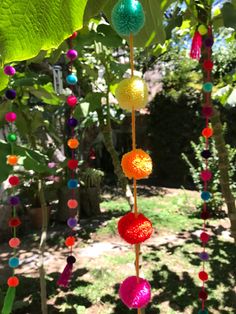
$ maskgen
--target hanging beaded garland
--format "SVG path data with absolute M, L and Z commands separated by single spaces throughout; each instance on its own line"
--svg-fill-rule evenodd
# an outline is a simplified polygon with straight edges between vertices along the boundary
M 77 98 L 74 94 L 74 87 L 77 83 L 78 80 L 76 75 L 72 72 L 73 70 L 73 61 L 75 61 L 78 56 L 77 52 L 72 46 L 72 41 L 78 36 L 76 31 L 69 39 L 70 49 L 67 51 L 66 56 L 69 61 L 68 68 L 68 74 L 66 80 L 71 90 L 71 94 L 67 98 L 66 103 L 70 108 L 70 117 L 67 122 L 71 135 L 69 139 L 68 137 L 67 144 L 68 147 L 71 151 L 71 159 L 68 160 L 67 165 L 70 172 L 70 178 L 67 183 L 67 186 L 71 194 L 71 198 L 68 200 L 67 204 L 71 217 L 68 217 L 67 224 L 70 229 L 70 235 L 65 239 L 65 244 L 69 249 L 69 253 L 67 259 L 67 263 L 57 282 L 58 286 L 65 288 L 69 287 L 69 283 L 72 275 L 73 265 L 76 261 L 76 259 L 73 254 L 73 247 L 76 241 L 74 228 L 77 226 L 78 221 L 74 210 L 78 207 L 78 203 L 75 197 L 75 191 L 78 187 L 78 180 L 75 178 L 76 174 L 76 170 L 78 167 L 78 161 L 75 156 L 75 151 L 79 146 L 79 142 L 76 137 L 75 128 L 79 122 L 73 116 L 75 108 L 77 104 Z
M 209 140 L 213 134 L 213 129 L 209 126 L 209 121 L 213 113 L 213 110 L 211 98 L 211 94 L 213 86 L 212 79 L 212 71 L 213 67 L 212 56 L 212 47 L 214 43 L 211 26 L 207 27 L 204 25 L 199 25 L 197 30 L 199 41 L 201 44 L 198 48 L 197 58 L 192 52 L 190 55 L 193 58 L 200 60 L 201 64 L 203 68 L 204 77 L 203 90 L 203 97 L 204 103 L 202 109 L 202 114 L 205 119 L 205 126 L 202 131 L 202 135 L 205 140 L 205 149 L 200 153 L 204 160 L 204 167 L 200 174 L 200 178 L 203 182 L 203 190 L 201 193 L 201 198 L 203 202 L 203 208 L 201 213 L 201 217 L 203 220 L 203 227 L 202 231 L 200 235 L 200 240 L 202 244 L 202 251 L 199 255 L 202 262 L 202 269 L 199 273 L 198 276 L 202 283 L 201 289 L 199 293 L 199 298 L 202 304 L 201 308 L 198 313 L 201 314 L 208 314 L 208 311 L 205 307 L 205 303 L 208 297 L 205 286 L 205 283 L 208 279 L 208 274 L 206 271 L 205 263 L 208 261 L 209 257 L 208 253 L 206 251 L 206 246 L 210 238 L 209 234 L 207 233 L 206 226 L 206 222 L 210 215 L 207 207 L 207 203 L 211 198 L 211 194 L 208 190 L 208 183 L 212 178 L 212 174 L 209 168 L 208 164 L 208 160 L 211 156 L 209 149 Z M 201 56 L 201 51 L 203 52 L 202 57 Z
M 139 277 L 139 262 L 140 244 L 149 238 L 153 231 L 152 225 L 151 221 L 138 211 L 137 198 L 137 180 L 146 178 L 152 173 L 152 161 L 149 155 L 141 149 L 136 149 L 136 133 L 135 110 L 143 108 L 147 105 L 148 99 L 148 89 L 144 80 L 138 77 L 134 76 L 134 58 L 133 35 L 137 34 L 144 26 L 145 18 L 143 8 L 140 2 L 136 0 L 119 0 L 112 10 L 112 23 L 117 33 L 123 36 L 129 36 L 131 74 L 131 78 L 124 79 L 118 85 L 116 92 L 116 97 L 121 108 L 132 112 L 132 150 L 124 155 L 121 163 L 124 174 L 130 179 L 133 179 L 134 203 L 134 212 L 128 213 L 119 220 L 118 225 L 118 231 L 121 237 L 127 242 L 135 245 L 135 253 L 136 259 L 135 263 L 136 275 L 126 278 L 120 286 L 119 293 L 121 299 L 128 308 L 135 308 L 141 314 L 141 308 L 146 307 L 151 298 L 151 287 L 147 280 Z
M 10 184 L 11 188 L 12 194 L 9 198 L 9 204 L 12 209 L 12 216 L 9 220 L 8 225 L 12 229 L 13 233 L 12 237 L 9 241 L 9 245 L 13 250 L 13 256 L 9 258 L 8 263 L 12 270 L 12 276 L 8 278 L 7 282 L 8 288 L 4 301 L 2 313 L 11 313 L 14 300 L 15 296 L 16 288 L 19 284 L 19 280 L 15 273 L 15 269 L 19 266 L 20 262 L 19 258 L 17 255 L 17 249 L 20 245 L 20 240 L 17 236 L 17 228 L 21 225 L 21 221 L 17 214 L 17 209 L 20 203 L 20 199 L 17 195 L 17 189 L 20 184 L 20 179 L 15 173 L 15 166 L 17 166 L 19 161 L 19 156 L 16 155 L 14 145 L 17 140 L 17 136 L 15 133 L 15 123 L 17 116 L 15 112 L 11 111 L 5 114 L 5 119 L 8 125 L 9 132 L 7 135 L 7 140 L 11 147 L 11 154 L 7 156 L 7 164 L 12 166 L 12 172 L 8 179 L 8 183 Z M 16 91 L 13 89 L 6 89 L 5 96 L 8 100 L 13 101 L 16 97 Z M 16 72 L 15 67 L 8 65 L 4 69 L 4 73 L 10 77 L 14 76 Z

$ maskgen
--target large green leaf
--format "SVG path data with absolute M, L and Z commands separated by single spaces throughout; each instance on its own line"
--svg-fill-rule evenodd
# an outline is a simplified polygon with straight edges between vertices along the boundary
M 0 7 L 0 52 L 4 63 L 8 63 L 12 61 L 18 61 L 30 59 L 38 54 L 40 50 L 46 50 L 58 47 L 62 41 L 70 36 L 74 31 L 82 28 L 84 11 L 87 1 L 88 0 L 55 0 L 51 1 L 47 0 L 1 0 Z
M 1 91 L 7 87 L 9 81 L 9 77 L 6 75 L 5 74 L 2 67 L 1 69 L 0 67 L 0 91 Z

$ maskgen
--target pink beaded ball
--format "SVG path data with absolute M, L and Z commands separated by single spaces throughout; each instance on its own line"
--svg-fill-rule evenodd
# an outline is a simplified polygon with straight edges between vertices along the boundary
M 5 120 L 8 122 L 14 122 L 16 120 L 17 116 L 15 112 L 9 112 L 5 114 Z
M 137 279 L 137 277 L 135 276 L 131 276 L 124 280 L 119 289 L 119 294 L 122 301 L 128 308 L 134 308 L 136 309 L 145 307 L 150 301 L 151 297 L 151 287 L 148 281 L 142 278 Z

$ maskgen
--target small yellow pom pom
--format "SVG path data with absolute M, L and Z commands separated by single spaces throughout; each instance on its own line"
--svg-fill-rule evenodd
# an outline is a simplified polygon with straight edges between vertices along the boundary
M 198 27 L 198 32 L 201 33 L 199 34 L 203 36 L 207 34 L 208 30 L 206 26 L 202 24 Z
M 124 173 L 129 179 L 133 178 L 137 180 L 142 179 L 147 177 L 151 174 L 152 170 L 152 161 L 150 156 L 145 152 L 141 149 L 135 149 L 123 155 L 121 164 Z
M 138 77 L 134 77 L 126 79 L 125 79 L 120 82 L 116 90 L 115 94 L 121 108 L 131 111 L 132 111 L 132 108 L 136 109 L 140 109 L 145 107 L 147 105 L 148 101 L 148 90 L 147 85 L 144 80 Z

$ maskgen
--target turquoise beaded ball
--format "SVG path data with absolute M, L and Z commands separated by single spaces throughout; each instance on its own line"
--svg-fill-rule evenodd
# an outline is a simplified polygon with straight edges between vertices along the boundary
M 67 83 L 70 85 L 75 85 L 76 84 L 78 80 L 75 74 L 69 74 L 66 78 Z
M 206 309 L 202 310 L 199 310 L 198 314 L 208 314 L 208 310 Z
M 205 84 L 204 82 L 203 88 L 204 92 L 211 92 L 213 87 L 213 84 L 210 82 L 206 82 Z
M 123 36 L 128 36 L 131 34 L 136 34 L 141 30 L 144 25 L 145 21 L 145 16 L 142 5 L 141 4 L 138 0 L 120 0 L 114 7 L 112 11 L 112 15 L 111 17 L 113 26 L 118 34 L 122 35 Z
M 19 266 L 19 259 L 17 257 L 13 257 L 9 259 L 9 265 L 11 268 L 15 268 Z

